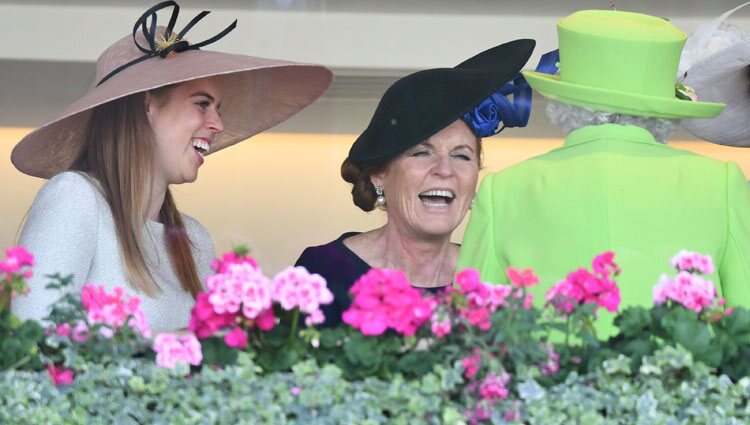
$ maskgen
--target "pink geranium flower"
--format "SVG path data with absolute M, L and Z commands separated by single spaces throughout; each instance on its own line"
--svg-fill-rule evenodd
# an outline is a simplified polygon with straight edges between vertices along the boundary
M 442 311 L 442 314 L 436 313 L 432 315 L 431 320 L 431 332 L 438 338 L 442 338 L 451 333 L 452 329 L 451 316 L 447 313 Z
M 595 257 L 591 264 L 595 274 L 602 276 L 619 275 L 621 271 L 618 265 L 614 261 L 614 252 L 610 251 L 607 251 Z
M 359 330 L 365 335 L 380 335 L 390 328 L 400 334 L 407 336 L 413 335 L 417 329 L 429 320 L 437 303 L 432 297 L 423 298 L 421 292 L 410 285 L 404 272 L 396 270 L 380 269 L 373 269 L 358 279 L 350 290 L 354 298 L 349 309 L 341 315 L 344 322 Z
M 548 356 L 548 360 L 542 364 L 540 369 L 543 375 L 548 376 L 552 375 L 559 371 L 559 354 L 554 351 L 554 346 L 551 344 L 545 344 Z
M 72 383 L 74 378 L 74 374 L 72 370 L 66 369 L 64 367 L 47 364 L 46 368 L 50 377 L 52 380 L 54 385 L 67 385 Z
M 714 267 L 711 256 L 703 255 L 699 253 L 685 250 L 681 250 L 670 261 L 671 266 L 678 271 L 683 271 L 704 274 L 708 275 L 714 273 Z
M 251 257 L 247 255 L 241 255 L 234 252 L 226 252 L 222 257 L 213 260 L 210 266 L 213 271 L 218 274 L 228 273 L 229 264 L 247 264 L 254 268 L 258 268 L 257 262 Z
M 522 287 L 530 287 L 535 285 L 539 282 L 539 278 L 535 275 L 532 269 L 526 269 L 520 270 L 513 268 L 506 269 L 506 274 L 510 282 L 513 286 Z
M 483 405 L 482 403 L 478 403 L 473 409 L 467 409 L 464 413 L 465 417 L 467 417 L 469 421 L 470 425 L 476 425 L 482 422 L 487 421 L 491 419 L 491 409 L 487 406 Z
M 179 335 L 167 333 L 160 333 L 154 340 L 153 348 L 156 353 L 156 364 L 161 367 L 174 368 L 177 363 L 181 363 L 195 365 L 200 365 L 203 358 L 200 344 L 194 335 L 191 334 Z
M 14 274 L 19 274 L 24 267 L 33 267 L 34 263 L 34 257 L 22 246 L 8 248 L 6 251 L 6 260 L 0 262 L 0 272 L 3 272 L 9 275 Z M 23 276 L 27 278 L 31 277 L 31 274 Z
M 509 285 L 490 285 L 481 281 L 478 270 L 466 269 L 458 273 L 455 279 L 459 289 L 451 288 L 446 289 L 449 295 L 456 295 L 466 300 L 465 305 L 459 305 L 459 316 L 467 320 L 471 325 L 487 331 L 491 326 L 491 314 L 499 308 L 508 306 L 509 297 L 523 296 L 522 286 L 516 287 L 514 293 L 514 287 Z M 525 276 L 526 282 L 530 279 L 527 272 Z
M 274 300 L 278 302 L 284 310 L 290 311 L 298 307 L 302 313 L 309 314 L 305 321 L 308 326 L 322 323 L 325 318 L 320 308 L 323 305 L 333 303 L 333 295 L 327 287 L 325 279 L 317 274 L 311 274 L 303 267 L 288 267 L 273 278 L 274 294 Z
M 213 335 L 225 328 L 235 329 L 237 325 L 244 326 L 257 325 L 260 330 L 270 330 L 276 325 L 276 319 L 273 312 L 274 292 L 273 282 L 265 276 L 255 262 L 249 257 L 229 253 L 214 262 L 213 268 L 218 272 L 206 279 L 207 292 L 199 293 L 190 318 L 189 329 L 193 331 L 198 338 L 204 339 Z M 230 336 L 231 343 L 239 343 Z
M 98 286 L 91 284 L 85 284 L 81 293 L 81 300 L 87 315 L 88 324 L 102 324 L 107 326 L 101 329 L 101 334 L 106 337 L 112 337 L 112 331 L 124 326 L 128 326 L 139 333 L 145 338 L 151 338 L 151 331 L 144 312 L 140 308 L 140 297 L 126 295 L 122 287 L 115 287 L 111 293 L 106 292 L 104 286 Z
M 316 310 L 311 313 L 305 318 L 305 322 L 306 326 L 313 326 L 315 325 L 324 323 L 325 319 L 325 317 L 324 313 L 320 310 Z
M 62 323 L 64 324 L 60 324 L 55 327 L 54 333 L 59 336 L 70 336 L 71 331 L 70 324 L 68 323 Z
M 478 373 L 481 363 L 481 353 L 478 349 L 474 349 L 472 355 L 459 361 L 464 368 L 464 375 L 467 379 L 471 379 Z
M 500 376 L 490 372 L 481 383 L 479 387 L 479 394 L 482 399 L 492 401 L 500 399 L 506 399 L 509 394 L 509 390 L 508 385 L 512 377 L 507 373 L 502 373 Z
M 224 336 L 224 340 L 227 346 L 242 349 L 246 348 L 248 342 L 248 338 L 247 334 L 241 327 L 236 327 Z
M 672 301 L 698 313 L 707 308 L 711 307 L 714 303 L 717 296 L 717 292 L 713 282 L 702 277 L 685 271 L 681 271 L 673 278 L 666 275 L 661 276 L 658 283 L 653 289 L 653 297 L 655 305 L 661 305 L 668 301 Z
M 6 249 L 6 259 L 0 262 L 0 279 L 6 283 L 0 284 L 0 297 L 3 296 L 4 291 L 9 291 L 9 295 L 10 299 L 14 299 L 17 294 L 28 294 L 29 288 L 24 280 L 33 277 L 33 273 L 30 268 L 34 263 L 34 257 L 23 247 L 19 246 Z M 3 305 L 0 305 L 0 309 L 2 309 Z
M 594 274 L 583 268 L 573 271 L 563 280 L 552 286 L 546 293 L 547 305 L 552 305 L 558 313 L 567 316 L 579 305 L 590 304 L 596 304 L 596 308 L 603 307 L 609 311 L 614 312 L 618 310 L 621 299 L 619 289 L 615 283 L 613 276 L 620 273 L 620 269 L 614 262 L 614 253 L 606 252 L 596 257 L 592 263 Z
M 270 309 L 265 310 L 258 315 L 255 319 L 254 323 L 257 325 L 260 330 L 267 331 L 271 330 L 276 324 L 276 319 L 272 308 L 268 308 Z
M 219 314 L 214 310 L 214 306 L 210 302 L 208 293 L 202 292 L 197 295 L 196 302 L 192 310 L 188 328 L 200 339 L 204 339 L 213 335 L 223 328 L 235 324 L 237 320 L 235 315 L 230 313 Z

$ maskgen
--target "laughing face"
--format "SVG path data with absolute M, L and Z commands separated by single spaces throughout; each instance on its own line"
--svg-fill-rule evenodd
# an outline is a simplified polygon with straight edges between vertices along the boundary
M 148 118 L 156 138 L 157 146 L 154 160 L 155 178 L 163 181 L 165 185 L 196 181 L 199 167 L 203 164 L 205 155 L 209 152 L 216 135 L 224 129 L 219 113 L 221 97 L 217 81 L 212 78 L 203 78 L 179 84 L 172 88 L 164 100 L 148 93 L 146 97 Z
M 413 147 L 394 159 L 383 172 L 372 176 L 372 181 L 375 186 L 382 186 L 386 200 L 389 226 L 395 226 L 401 233 L 420 238 L 448 237 L 463 219 L 475 195 L 479 167 L 477 139 L 462 120 L 457 120 L 422 143 Z

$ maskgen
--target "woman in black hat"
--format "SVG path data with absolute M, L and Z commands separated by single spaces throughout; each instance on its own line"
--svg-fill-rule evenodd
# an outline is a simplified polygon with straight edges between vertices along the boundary
M 535 45 L 534 40 L 516 40 L 485 51 L 455 67 L 420 71 L 396 81 L 384 94 L 367 129 L 356 140 L 341 167 L 342 178 L 353 185 L 352 194 L 354 204 L 366 212 L 378 207 L 386 211 L 387 221 L 384 226 L 362 233 L 348 232 L 328 244 L 306 248 L 295 264 L 325 277 L 335 300 L 323 309 L 327 327 L 341 322 L 341 314 L 350 304 L 348 291 L 359 277 L 372 268 L 403 269 L 413 286 L 431 290 L 452 284 L 460 246 L 451 243 L 451 234 L 463 219 L 474 198 L 481 160 L 481 137 L 497 134 L 499 126 L 525 126 L 529 110 L 522 111 L 521 103 L 528 105 L 530 91 L 518 73 L 527 61 Z M 505 97 L 514 94 L 513 103 Z

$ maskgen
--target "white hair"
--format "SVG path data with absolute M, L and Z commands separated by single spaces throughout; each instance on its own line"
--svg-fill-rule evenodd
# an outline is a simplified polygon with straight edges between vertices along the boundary
M 566 134 L 583 127 L 610 123 L 624 125 L 631 125 L 643 128 L 651 133 L 658 142 L 666 143 L 668 136 L 676 130 L 681 120 L 636 116 L 595 110 L 571 105 L 549 99 L 546 112 L 551 122 L 561 128 Z

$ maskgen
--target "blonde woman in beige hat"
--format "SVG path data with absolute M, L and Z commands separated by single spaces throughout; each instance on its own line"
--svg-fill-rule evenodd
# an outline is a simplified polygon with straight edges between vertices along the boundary
M 45 289 L 48 273 L 73 274 L 72 291 L 78 291 L 87 282 L 104 285 L 109 291 L 115 286 L 125 286 L 141 297 L 143 309 L 154 331 L 186 328 L 196 294 L 203 288 L 202 281 L 209 273 L 214 251 L 211 239 L 204 226 L 178 210 L 168 186 L 194 181 L 205 156 L 244 140 L 285 120 L 318 98 L 329 86 L 333 75 L 327 67 L 200 50 L 235 29 L 236 21 L 214 37 L 196 44 L 189 43 L 184 34 L 209 12 L 200 13 L 179 34 L 174 27 L 180 6 L 167 0 L 146 11 L 136 23 L 133 33 L 114 43 L 98 58 L 95 86 L 52 121 L 26 136 L 12 151 L 12 162 L 23 173 L 49 179 L 35 198 L 19 240 L 36 258 L 35 277 L 30 281 L 31 293 L 14 299 L 11 310 L 21 318 L 43 319 L 60 294 Z M 172 7 L 172 15 L 166 28 L 155 25 L 158 11 Z

